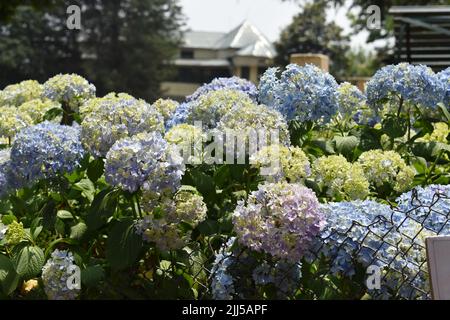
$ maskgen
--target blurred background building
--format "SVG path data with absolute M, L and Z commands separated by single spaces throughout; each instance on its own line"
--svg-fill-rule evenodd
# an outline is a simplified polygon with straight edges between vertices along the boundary
M 244 22 L 232 30 L 228 32 L 188 31 L 184 34 L 184 40 L 178 51 L 174 64 L 176 70 L 170 81 L 164 81 L 161 85 L 161 90 L 165 96 L 175 99 L 181 99 L 191 94 L 201 85 L 210 81 L 216 77 L 229 77 L 234 75 L 258 83 L 260 77 L 268 67 L 272 65 L 276 52 L 274 46 L 257 28 L 248 21 Z

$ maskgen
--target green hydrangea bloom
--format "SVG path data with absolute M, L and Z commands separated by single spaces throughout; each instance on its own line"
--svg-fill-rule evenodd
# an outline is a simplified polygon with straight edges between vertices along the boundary
M 356 163 L 353 164 L 349 162 L 341 155 L 322 156 L 314 162 L 312 169 L 314 178 L 316 182 L 326 187 L 327 196 L 334 197 L 340 200 L 348 200 L 365 199 L 369 193 L 369 183 L 364 174 L 362 167 Z
M 12 106 L 2 106 L 0 109 L 0 136 L 12 138 L 22 129 L 33 124 L 32 118 L 27 114 L 19 111 L 16 107 Z
M 19 106 L 18 110 L 22 113 L 26 114 L 32 118 L 34 124 L 38 124 L 44 120 L 43 118 L 46 113 L 50 110 L 57 108 L 61 108 L 61 105 L 57 102 L 47 99 L 41 100 L 43 99 L 35 99 L 28 101 Z M 62 117 L 58 117 L 53 120 L 59 123 Z
M 26 102 L 35 99 L 40 99 L 43 92 L 43 86 L 38 82 L 34 80 L 27 80 L 16 84 L 9 85 L 3 89 L 0 93 L 0 106 L 5 105 L 9 105 L 17 107 Z
M 130 95 L 126 93 L 119 93 L 111 92 L 109 93 L 103 97 L 95 97 L 90 99 L 86 101 L 81 105 L 79 109 L 80 115 L 82 119 L 89 114 L 94 111 L 97 107 L 101 106 L 103 102 L 107 101 L 111 101 L 113 102 L 114 100 L 123 98 L 124 99 L 132 99 L 134 98 Z
M 253 102 L 249 96 L 242 92 L 236 90 L 222 89 L 220 90 L 212 91 L 204 95 L 200 96 L 200 98 L 194 101 L 185 122 L 192 124 L 196 121 L 201 121 L 203 126 L 206 128 L 215 128 L 223 116 L 230 111 L 233 107 L 253 105 Z
M 167 208 L 166 219 L 171 222 L 178 223 L 183 221 L 188 223 L 194 226 L 196 226 L 206 218 L 207 213 L 207 209 L 206 205 L 203 200 L 203 197 L 196 192 L 191 190 L 186 190 L 180 189 L 176 194 L 173 200 L 172 205 Z
M 437 122 L 439 123 L 434 123 L 432 124 L 434 128 L 433 132 L 431 134 L 427 134 L 420 138 L 415 141 L 422 142 L 436 142 L 447 143 L 447 137 L 450 133 L 450 132 L 449 128 L 447 124 L 443 122 Z
M 252 166 L 259 169 L 264 168 L 268 170 L 264 176 L 267 181 L 276 182 L 285 179 L 292 183 L 300 182 L 302 181 L 311 174 L 310 162 L 303 150 L 297 147 L 288 147 L 280 145 L 271 145 L 262 148 L 255 154 L 250 157 L 250 162 Z
M 370 183 L 376 187 L 381 187 L 386 183 L 390 184 L 395 191 L 402 192 L 408 189 L 412 183 L 415 175 L 415 170 L 406 164 L 399 154 L 394 151 L 385 151 L 377 149 L 364 152 L 359 157 L 358 162 L 362 167 L 366 176 Z
M 175 111 L 179 104 L 178 102 L 171 99 L 164 99 L 160 98 L 151 105 L 154 107 L 159 111 L 164 118 L 164 122 L 170 119 Z
M 24 238 L 26 234 L 22 223 L 21 222 L 13 221 L 12 223 L 8 225 L 8 228 L 6 234 L 6 240 L 9 245 L 15 245 L 19 243 Z
M 205 139 L 205 135 L 202 130 L 203 129 L 187 124 L 178 124 L 173 127 L 166 132 L 165 137 L 166 141 L 172 144 L 177 146 L 182 153 L 184 158 L 185 163 L 193 164 L 197 163 L 201 163 L 202 157 L 203 147 L 203 140 Z

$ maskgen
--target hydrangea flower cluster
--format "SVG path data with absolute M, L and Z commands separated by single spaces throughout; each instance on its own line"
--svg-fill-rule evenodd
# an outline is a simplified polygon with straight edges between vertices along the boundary
M 18 107 L 18 112 L 22 114 L 26 114 L 33 120 L 33 124 L 37 124 L 43 121 L 46 113 L 47 112 L 53 109 L 60 109 L 61 105 L 57 102 L 47 99 L 44 100 L 40 99 L 34 99 L 24 103 Z M 61 117 L 55 121 L 60 122 Z
M 259 86 L 259 96 L 260 102 L 276 109 L 288 120 L 309 121 L 319 121 L 327 124 L 339 109 L 337 90 L 338 84 L 332 76 L 313 65 L 299 66 L 295 64 L 289 64 L 281 74 L 280 78 L 277 77 L 278 68 L 271 68 L 267 70 L 261 78 Z
M 211 82 L 200 87 L 191 95 L 186 98 L 187 102 L 196 100 L 200 97 L 212 91 L 215 91 L 223 89 L 227 89 L 240 91 L 246 94 L 254 101 L 256 101 L 258 96 L 258 91 L 255 85 L 251 82 L 245 79 L 234 76 L 229 78 L 216 78 Z
M 32 125 L 33 121 L 31 117 L 27 114 L 19 111 L 16 107 L 12 106 L 2 106 L 0 109 L 0 135 L 5 137 L 12 138 L 21 130 L 26 127 Z
M 399 154 L 394 151 L 371 150 L 363 153 L 359 156 L 358 163 L 362 166 L 365 175 L 369 182 L 376 187 L 381 187 L 386 183 L 391 185 L 395 191 L 400 192 L 407 190 L 412 183 L 415 175 L 415 170 L 406 164 Z
M 118 97 L 110 97 L 101 100 L 97 106 L 93 108 L 91 112 L 86 115 L 81 125 L 81 138 L 84 145 L 89 152 L 97 157 L 104 157 L 115 142 L 123 138 L 130 137 L 139 133 L 156 131 L 161 133 L 164 132 L 164 124 L 163 119 L 159 112 L 144 101 L 136 99 L 130 96 L 119 95 Z
M 294 262 L 298 262 L 307 250 L 313 238 L 318 234 L 325 224 L 325 218 L 318 209 L 318 200 L 313 191 L 299 184 L 282 183 L 268 183 L 259 186 L 257 191 L 252 191 L 246 203 L 240 200 L 233 214 L 233 224 L 240 243 L 252 250 L 268 253 L 272 256 Z
M 253 104 L 241 105 L 237 105 L 231 109 L 228 113 L 224 115 L 217 126 L 217 129 L 223 132 L 229 131 L 239 137 L 247 137 L 248 140 L 251 134 L 264 134 L 266 143 L 273 144 L 290 145 L 290 138 L 287 123 L 279 112 L 264 105 L 258 105 L 251 103 Z M 278 141 L 272 141 L 272 133 L 276 133 L 278 137 Z
M 119 140 L 114 144 L 106 155 L 105 168 L 105 177 L 107 182 L 115 186 L 119 187 L 132 193 L 141 188 L 158 194 L 171 193 L 176 191 L 180 185 L 181 178 L 184 172 L 184 167 L 182 159 L 177 151 L 170 145 L 163 138 L 159 132 L 153 132 L 149 133 L 140 133 L 130 138 L 126 138 Z
M 170 99 L 157 99 L 152 105 L 163 117 L 165 122 L 172 118 L 173 115 L 179 104 L 177 101 Z
M 46 121 L 34 126 L 23 129 L 16 137 L 11 149 L 11 171 L 15 176 L 15 182 L 21 181 L 22 183 L 31 182 L 44 178 L 51 179 L 55 177 L 59 174 L 70 173 L 78 167 L 85 153 L 80 140 L 80 132 L 78 128 L 51 123 Z
M 450 67 L 449 67 L 444 70 L 440 72 L 437 74 L 439 78 L 443 84 L 445 92 L 444 97 L 444 106 L 447 106 L 445 107 L 450 108 Z
M 446 185 L 430 185 L 426 187 L 416 187 L 412 190 L 403 194 L 396 199 L 397 204 L 397 210 L 407 213 L 408 215 L 427 229 L 438 234 L 450 234 L 450 226 L 447 222 L 448 213 L 450 212 L 450 186 Z
M 164 251 L 181 249 L 187 245 L 190 239 L 190 232 L 186 232 L 180 229 L 176 223 L 171 223 L 163 218 L 156 218 L 152 215 L 148 215 L 142 219 L 137 221 L 135 227 L 136 233 L 142 236 L 143 240 L 149 243 L 153 243 L 158 249 Z
M 442 122 L 432 123 L 434 129 L 432 133 L 430 134 L 428 133 L 421 137 L 415 140 L 418 142 L 436 142 L 447 143 L 447 137 L 450 133 L 450 130 L 447 124 L 447 123 Z
M 43 88 L 41 84 L 34 80 L 27 80 L 19 83 L 10 85 L 4 88 L 0 93 L 0 106 L 7 105 L 13 106 L 17 107 L 26 102 L 31 100 L 40 98 L 43 92 Z
M 165 122 L 172 118 L 173 115 L 179 104 L 178 102 L 171 99 L 164 99 L 160 98 L 151 105 L 163 116 Z
M 344 82 L 339 85 L 337 89 L 338 102 L 339 106 L 337 114 L 333 118 L 334 121 L 339 123 L 343 122 L 344 125 L 351 124 L 364 124 L 370 122 L 374 115 L 373 114 L 372 109 L 369 109 L 366 104 L 366 98 L 364 94 L 355 86 L 347 82 Z
M 190 224 L 195 227 L 206 218 L 207 214 L 207 208 L 202 196 L 198 194 L 197 190 L 181 189 L 175 195 L 173 200 L 169 204 L 163 205 L 163 210 L 165 211 L 165 215 L 168 221 L 176 223 L 185 222 Z
M 190 103 L 186 103 L 186 102 L 178 105 L 174 112 L 173 111 L 172 117 L 168 120 L 167 120 L 165 125 L 166 129 L 167 130 L 168 130 L 173 127 L 180 124 L 184 124 L 186 122 L 189 115 L 194 104 Z
M 198 121 L 202 122 L 203 127 L 208 128 L 215 128 L 222 117 L 235 107 L 241 107 L 242 109 L 254 105 L 253 101 L 244 93 L 240 91 L 225 89 L 220 89 L 222 90 L 213 91 L 201 96 L 196 100 L 190 103 L 190 107 L 186 119 L 186 123 L 191 124 L 195 124 L 194 122 Z
M 356 163 L 353 164 L 349 162 L 341 155 L 322 156 L 314 162 L 312 168 L 314 180 L 325 187 L 327 195 L 341 200 L 344 199 L 350 200 L 361 199 L 365 199 L 369 193 L 369 183 L 364 174 L 362 167 Z
M 66 106 L 73 112 L 78 112 L 80 106 L 86 101 L 95 97 L 96 90 L 95 86 L 79 75 L 73 74 L 59 74 L 46 81 L 43 85 L 43 96 Z
M 10 149 L 1 149 L 0 152 L 0 198 L 5 195 L 6 195 L 9 188 L 8 181 L 9 172 L 10 158 Z
M 174 126 L 166 132 L 165 139 L 170 143 L 177 146 L 180 151 L 182 152 L 185 163 L 193 164 L 194 163 L 201 163 L 202 154 L 203 150 L 203 142 L 205 138 L 202 129 L 188 124 L 179 124 Z
M 13 222 L 8 225 L 5 238 L 7 243 L 12 246 L 19 244 L 25 237 L 26 233 L 24 228 L 22 222 L 13 221 Z
M 373 298 L 387 299 L 395 295 L 405 298 L 428 298 L 429 287 L 427 276 L 423 270 L 426 262 L 425 245 L 424 241 L 426 237 L 439 234 L 423 228 L 421 224 L 416 221 L 416 213 L 426 211 L 435 195 L 436 190 L 442 190 L 441 186 L 433 186 L 430 188 L 419 190 L 421 200 L 426 202 L 413 204 L 415 196 L 411 192 L 403 195 L 399 198 L 401 204 L 395 209 L 383 204 L 368 200 L 364 201 L 342 202 L 323 204 L 319 207 L 327 218 L 328 224 L 317 239 L 312 252 L 314 258 L 323 255 L 330 260 L 332 274 L 350 277 L 354 276 L 359 263 L 365 269 L 370 265 L 377 265 L 383 269 L 382 285 L 381 290 L 368 291 Z M 441 209 L 448 208 L 448 201 L 441 204 Z M 438 231 L 442 234 L 448 234 L 448 229 Z
M 164 197 L 159 203 L 155 202 L 152 193 L 148 198 L 148 193 L 144 191 L 143 196 L 143 209 L 151 213 L 136 223 L 136 232 L 143 236 L 144 241 L 154 243 L 159 249 L 163 250 L 180 249 L 187 245 L 191 237 L 191 232 L 182 229 L 181 223 L 185 223 L 189 224 L 194 228 L 207 217 L 207 209 L 206 205 L 203 201 L 203 197 L 198 194 L 197 190 L 182 187 L 173 197 Z
M 111 92 L 109 93 L 103 97 L 94 97 L 86 101 L 80 106 L 79 111 L 80 115 L 83 120 L 85 116 L 89 114 L 98 107 L 101 106 L 103 102 L 108 101 L 113 104 L 118 99 L 134 99 L 132 96 L 126 93 L 119 93 Z
M 73 269 L 76 267 L 73 255 L 70 251 L 57 249 L 52 252 L 51 257 L 42 268 L 42 279 L 45 292 L 50 300 L 75 300 L 79 294 L 79 289 L 74 288 L 69 289 L 68 284 L 69 277 L 72 275 Z
M 270 285 L 276 292 L 276 298 L 285 299 L 292 296 L 297 288 L 301 277 L 301 265 L 297 263 L 291 263 L 284 260 L 280 260 L 270 263 L 258 260 L 248 252 L 236 245 L 235 238 L 231 238 L 228 242 L 221 247 L 220 251 L 216 254 L 212 269 L 212 280 L 211 285 L 213 298 L 219 300 L 230 300 L 234 298 L 243 299 L 251 298 L 261 288 Z
M 407 63 L 399 63 L 401 64 L 385 66 L 376 72 L 376 73 L 367 84 L 366 91 L 368 103 L 376 109 L 381 109 L 382 104 L 399 96 L 409 103 L 416 104 L 433 109 L 436 109 L 438 103 L 442 101 L 444 97 L 444 87 L 438 76 L 428 67 L 421 65 L 414 66 Z
M 253 166 L 264 171 L 260 171 L 267 181 L 272 182 L 277 182 L 285 179 L 289 182 L 294 183 L 301 182 L 311 174 L 310 162 L 303 150 L 297 147 L 287 147 L 280 145 L 270 145 L 265 147 L 264 147 L 255 154 L 251 155 L 250 162 Z

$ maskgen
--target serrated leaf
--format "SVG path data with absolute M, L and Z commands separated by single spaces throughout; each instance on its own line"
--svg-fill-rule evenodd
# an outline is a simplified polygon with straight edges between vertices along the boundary
M 388 136 L 392 138 L 396 138 L 404 136 L 406 134 L 408 126 L 407 120 L 403 118 L 394 116 L 387 116 L 382 122 L 382 128 L 383 132 L 387 134 Z
M 353 152 L 353 151 L 359 144 L 359 140 L 357 137 L 353 136 L 347 136 L 343 137 L 339 136 L 335 136 L 334 140 L 336 144 L 336 150 L 341 154 L 345 156 L 350 156 Z
M 81 240 L 87 230 L 87 227 L 85 223 L 84 222 L 80 222 L 75 225 L 71 227 L 70 236 L 71 239 Z
M 143 246 L 142 237 L 135 232 L 134 223 L 132 220 L 124 220 L 116 223 L 111 230 L 107 242 L 106 257 L 113 270 L 121 270 L 131 266 L 132 264 L 136 262 L 140 251 Z
M 6 295 L 11 294 L 16 288 L 18 284 L 19 280 L 19 276 L 16 272 L 13 264 L 9 258 L 1 254 L 0 255 L 0 290 Z
M 13 251 L 12 260 L 14 266 L 16 271 L 22 278 L 27 279 L 31 278 L 39 274 L 45 261 L 44 253 L 42 249 L 36 246 L 24 244 L 16 247 Z

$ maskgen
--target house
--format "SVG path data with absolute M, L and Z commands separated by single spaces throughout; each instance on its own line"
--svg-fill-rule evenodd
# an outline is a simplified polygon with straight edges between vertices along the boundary
M 228 33 L 216 32 L 190 31 L 185 33 L 183 43 L 174 62 L 176 69 L 176 74 L 171 81 L 163 82 L 161 88 L 164 95 L 173 99 L 182 99 L 186 96 L 191 94 L 201 85 L 208 82 L 217 77 L 229 77 L 235 75 L 257 83 L 261 74 L 271 65 L 276 53 L 274 47 L 260 31 L 248 21 L 244 22 Z

